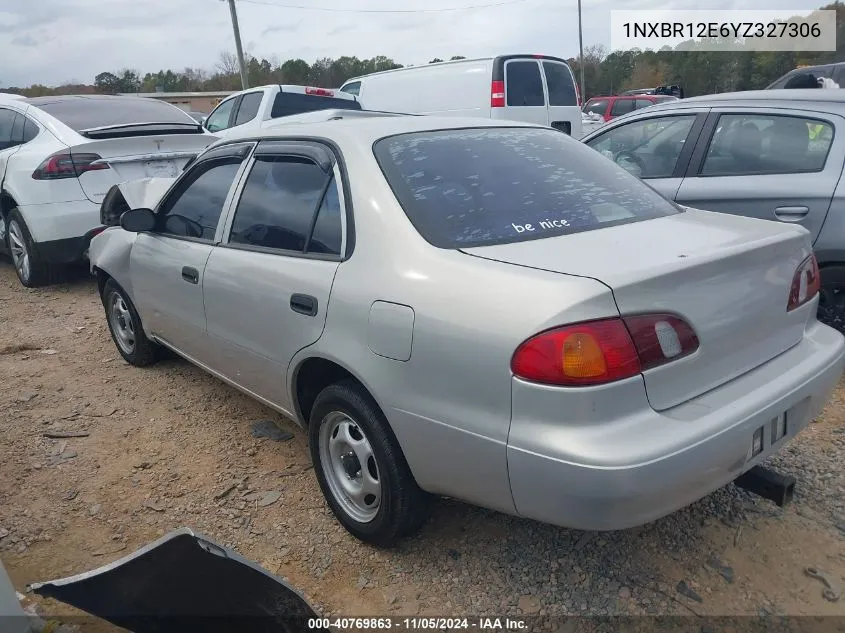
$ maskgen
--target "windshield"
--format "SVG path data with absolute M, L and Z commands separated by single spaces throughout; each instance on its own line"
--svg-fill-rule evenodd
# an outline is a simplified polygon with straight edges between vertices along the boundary
M 461 248 L 522 241 L 589 230 L 679 213 L 678 208 L 640 181 L 579 142 L 557 131 L 531 128 L 478 128 L 421 132 L 385 138 L 374 144 L 375 155 L 390 185 L 411 222 L 427 241 L 440 248 Z

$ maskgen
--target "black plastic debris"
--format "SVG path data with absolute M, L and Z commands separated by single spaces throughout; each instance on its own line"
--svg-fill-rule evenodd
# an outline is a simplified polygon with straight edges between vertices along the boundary
M 30 589 L 39 595 L 53 598 L 134 633 L 184 633 L 189 630 L 207 633 L 239 632 L 264 633 L 298 633 L 311 630 L 326 630 L 309 626 L 309 620 L 318 616 L 302 595 L 281 579 L 234 552 L 218 545 L 186 528 L 181 528 L 127 556 L 101 568 L 64 579 L 31 585 Z

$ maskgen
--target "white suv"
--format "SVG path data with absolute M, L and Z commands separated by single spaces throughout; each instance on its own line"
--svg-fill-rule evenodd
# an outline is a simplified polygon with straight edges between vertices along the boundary
M 226 98 L 207 117 L 204 126 L 208 131 L 222 138 L 241 133 L 251 127 L 262 128 L 283 117 L 328 109 L 361 110 L 361 106 L 356 97 L 343 92 L 322 88 L 291 85 L 267 85 L 236 93 Z
M 140 98 L 96 95 L 77 95 L 0 100 L 0 250 L 10 254 L 21 284 L 32 287 L 50 282 L 57 267 L 84 259 L 91 237 L 103 229 L 100 219 L 100 205 L 112 185 L 130 180 L 158 176 L 177 176 L 186 162 L 217 139 L 180 109 L 161 101 Z

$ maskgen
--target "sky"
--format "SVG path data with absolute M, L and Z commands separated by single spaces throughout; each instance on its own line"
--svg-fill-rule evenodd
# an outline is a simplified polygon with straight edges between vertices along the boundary
M 249 54 L 277 61 L 301 57 L 310 63 L 321 57 L 356 56 L 363 59 L 383 54 L 402 64 L 418 64 L 455 55 L 471 57 L 513 53 L 540 53 L 568 58 L 578 56 L 578 0 L 302 0 L 236 0 L 243 44 Z M 92 83 L 96 73 L 132 68 L 141 74 L 166 69 L 203 68 L 212 71 L 223 51 L 235 51 L 228 3 L 222 0 L 0 0 L 0 88 L 35 84 Z M 600 44 L 610 48 L 610 9 L 777 9 L 806 11 L 820 6 L 820 0 L 582 0 L 583 45 Z M 432 11 L 498 3 L 509 4 L 454 11 Z M 385 10 L 400 10 L 404 13 L 378 13 Z

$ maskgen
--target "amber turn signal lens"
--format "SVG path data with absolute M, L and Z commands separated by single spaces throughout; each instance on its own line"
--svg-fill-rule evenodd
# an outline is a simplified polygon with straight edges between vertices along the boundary
M 607 368 L 605 359 L 598 341 L 589 333 L 575 333 L 568 336 L 563 342 L 562 369 L 565 376 L 572 378 L 592 378 L 605 375 Z

